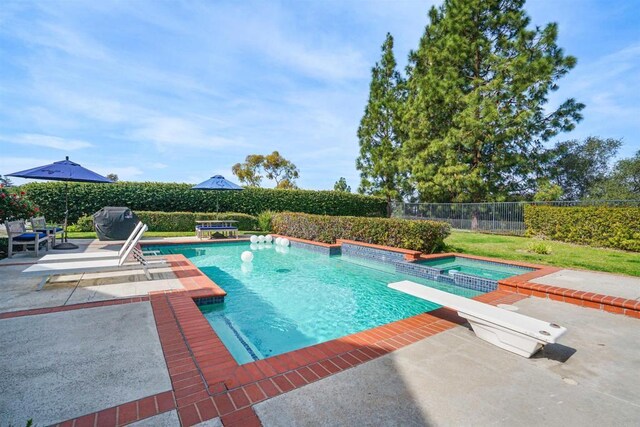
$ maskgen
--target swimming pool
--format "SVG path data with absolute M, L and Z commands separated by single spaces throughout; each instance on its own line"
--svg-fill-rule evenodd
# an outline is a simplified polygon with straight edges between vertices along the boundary
M 428 260 L 418 261 L 417 264 L 439 269 L 441 274 L 451 274 L 457 272 L 496 281 L 533 271 L 533 268 L 512 265 L 463 257 L 451 256 L 447 257 L 439 258 Z
M 215 244 L 158 246 L 151 248 L 166 253 L 182 254 L 228 293 L 224 303 L 201 306 L 201 311 L 239 364 L 250 362 L 330 340 L 429 311 L 439 306 L 387 288 L 389 282 L 407 279 L 466 297 L 477 296 L 481 292 L 398 273 L 393 265 L 347 256 L 330 256 L 295 247 L 276 250 L 275 246 L 267 246 L 253 251 L 254 259 L 251 264 L 241 263 L 240 254 L 250 248 L 248 242 Z

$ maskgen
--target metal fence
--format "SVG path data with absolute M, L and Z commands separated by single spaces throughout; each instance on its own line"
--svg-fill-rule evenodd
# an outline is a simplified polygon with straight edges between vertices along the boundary
M 477 203 L 410 203 L 392 202 L 392 217 L 411 219 L 419 219 L 443 221 L 448 223 L 455 229 L 469 230 L 500 234 L 506 234 L 523 235 L 525 231 L 524 216 L 524 206 L 529 205 L 546 205 L 563 207 L 580 206 L 640 206 L 640 200 L 599 200 L 595 201 L 564 201 L 542 202 L 499 202 Z

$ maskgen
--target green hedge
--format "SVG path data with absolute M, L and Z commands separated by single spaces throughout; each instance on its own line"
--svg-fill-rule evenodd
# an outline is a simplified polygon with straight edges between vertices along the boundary
M 234 220 L 239 222 L 235 225 L 241 230 L 259 230 L 257 217 L 246 214 L 229 212 L 216 214 L 217 213 L 166 212 L 134 211 L 140 220 L 149 226 L 149 231 L 194 231 L 197 220 L 212 220 L 216 219 L 225 220 Z
M 640 207 L 615 207 L 599 206 L 577 207 L 562 207 L 527 205 L 525 209 L 525 223 L 527 235 L 544 237 L 549 239 L 600 247 L 607 247 L 640 252 Z
M 337 216 L 315 215 L 288 212 L 275 214 L 271 220 L 274 233 L 327 243 L 333 243 L 338 239 L 348 239 L 362 242 L 415 250 L 430 253 L 440 250 L 444 246 L 443 241 L 450 233 L 450 226 L 442 222 L 422 220 L 408 220 L 388 218 L 369 218 L 346 216 Z
M 216 214 L 217 213 L 187 212 L 165 212 L 143 211 L 134 211 L 140 221 L 148 225 L 150 231 L 173 231 L 177 232 L 194 231 L 197 220 L 211 220 L 215 219 L 226 220 L 233 220 L 238 221 L 237 226 L 240 230 L 259 230 L 257 217 L 246 214 L 229 212 Z M 79 218 L 78 223 L 71 227 L 73 231 L 93 231 L 93 226 L 92 217 L 88 216 Z
M 48 182 L 42 183 L 34 182 L 21 186 L 32 202 L 36 204 L 50 221 L 61 222 L 64 217 L 64 203 L 65 185 L 69 192 L 69 216 L 72 223 L 82 216 L 91 214 L 106 206 L 126 206 L 135 211 L 187 212 L 215 212 L 217 201 L 221 212 L 235 212 L 256 215 L 265 210 L 280 211 L 291 211 L 332 215 L 373 216 L 386 216 L 386 202 L 383 198 L 333 191 L 289 190 L 248 188 L 243 191 L 205 191 L 191 190 L 190 184 L 160 183 L 120 182 L 113 184 L 97 184 Z

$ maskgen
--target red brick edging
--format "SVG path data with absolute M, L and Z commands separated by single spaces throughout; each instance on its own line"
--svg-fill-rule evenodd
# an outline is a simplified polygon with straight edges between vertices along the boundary
M 177 408 L 182 424 L 188 426 L 219 416 L 225 426 L 242 425 L 260 425 L 259 420 L 251 408 L 256 403 L 303 386 L 328 376 L 378 357 L 453 327 L 464 322 L 453 311 L 443 308 L 344 337 L 247 364 L 238 365 L 191 298 L 183 293 L 170 293 L 163 295 L 152 295 L 151 301 L 176 397 Z M 486 303 L 512 303 L 525 297 L 520 295 L 495 291 L 475 298 Z
M 122 426 L 166 412 L 175 409 L 175 399 L 172 391 L 166 391 L 134 401 L 92 413 L 57 424 L 56 427 L 82 427 Z

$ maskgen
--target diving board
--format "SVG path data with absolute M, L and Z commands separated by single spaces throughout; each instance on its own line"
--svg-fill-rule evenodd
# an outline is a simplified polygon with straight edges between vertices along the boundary
M 525 357 L 529 358 L 546 344 L 554 343 L 568 330 L 564 327 L 500 308 L 471 299 L 456 295 L 406 280 L 389 284 L 388 287 L 405 293 L 449 308 L 457 311 L 460 316 L 468 320 L 475 334 L 480 338 L 499 347 Z

